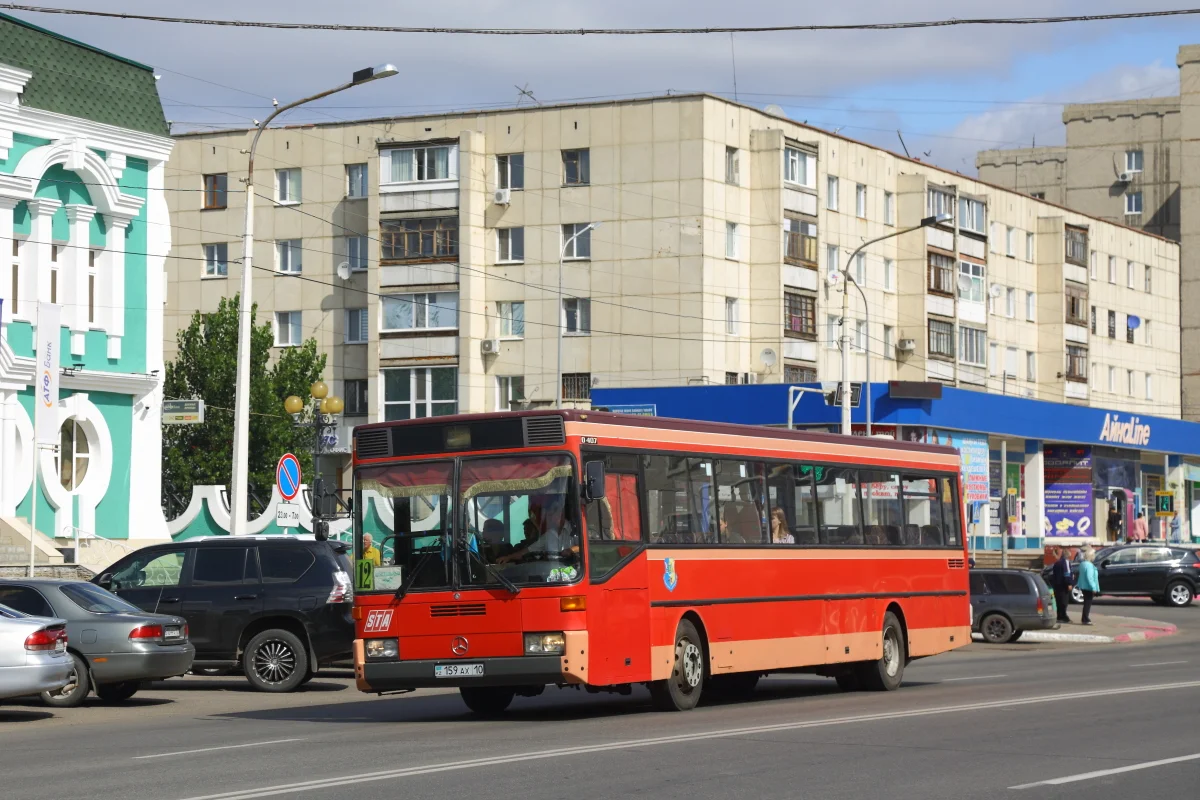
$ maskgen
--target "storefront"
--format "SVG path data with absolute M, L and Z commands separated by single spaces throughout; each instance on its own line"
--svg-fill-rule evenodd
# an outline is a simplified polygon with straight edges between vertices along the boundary
M 1146 514 L 1152 538 L 1172 534 L 1171 519 L 1155 517 L 1155 492 L 1172 491 L 1179 514 L 1177 535 L 1186 542 L 1200 519 L 1200 424 L 1162 417 L 1136 416 L 1123 412 L 935 386 L 940 397 L 920 399 L 893 394 L 887 382 L 871 385 L 872 435 L 952 446 L 962 454 L 962 482 L 972 544 L 979 549 L 999 549 L 1006 534 L 1011 549 L 1040 549 L 1047 544 L 1105 543 L 1127 538 L 1137 513 Z M 747 424 L 787 426 L 789 386 L 782 384 L 595 389 L 592 394 L 593 408 L 628 413 Z M 829 403 L 819 384 L 806 384 L 791 418 L 796 428 L 838 432 L 841 409 Z M 1001 513 L 1001 499 L 1015 489 L 1016 523 Z M 866 409 L 863 403 L 852 412 L 854 434 L 865 435 Z

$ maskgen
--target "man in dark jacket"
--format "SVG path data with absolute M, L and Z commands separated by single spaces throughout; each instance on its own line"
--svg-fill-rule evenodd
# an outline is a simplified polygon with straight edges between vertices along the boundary
M 1052 587 L 1055 595 L 1058 621 L 1064 623 L 1071 623 L 1067 611 L 1070 598 L 1070 590 L 1075 581 L 1075 577 L 1069 557 L 1069 552 L 1064 548 L 1057 548 L 1055 553 L 1058 557 L 1053 566 L 1052 575 Z

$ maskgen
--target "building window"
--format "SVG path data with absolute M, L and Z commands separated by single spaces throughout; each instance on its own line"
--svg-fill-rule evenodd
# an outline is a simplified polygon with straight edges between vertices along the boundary
M 87 297 L 88 307 L 88 324 L 96 323 L 96 267 L 97 251 L 91 249 L 88 254 L 88 273 L 87 277 L 88 293 Z
M 275 312 L 275 347 L 289 347 L 301 345 L 303 340 L 302 311 L 292 311 L 288 312 Z
M 883 357 L 887 360 L 893 360 L 895 357 L 895 331 L 893 326 L 887 325 L 883 325 Z
M 836 349 L 840 347 L 840 318 L 834 315 L 827 315 L 826 346 L 831 349 Z
M 726 258 L 735 260 L 739 257 L 738 224 L 733 222 L 726 222 Z
M 1098 383 L 1099 377 L 1099 371 L 1096 362 L 1092 362 L 1090 376 L 1090 389 L 1097 392 L 1099 389 Z
M 993 254 L 998 254 L 1000 251 L 999 232 L 999 224 L 993 221 L 990 225 L 990 232 L 988 237 L 989 241 L 989 252 Z
M 884 191 L 884 222 L 888 225 L 895 225 L 895 197 L 892 192 Z
M 430 260 L 450 258 L 458 255 L 459 220 L 457 216 L 441 217 L 404 218 L 382 219 L 380 225 L 381 259 L 385 261 Z
M 85 480 L 88 472 L 90 453 L 90 444 L 85 429 L 74 417 L 64 423 L 60 430 L 60 450 L 56 459 L 62 487 L 69 492 L 75 493 Z
M 205 277 L 225 277 L 228 273 L 228 243 L 204 244 L 203 246 L 205 257 Z
M 1031 322 L 1035 321 L 1036 303 L 1036 293 L 1027 290 L 1026 295 L 1026 320 Z
M 1006 292 L 1006 316 L 1013 319 L 1016 315 L 1016 304 L 1017 291 L 1015 288 L 1009 287 Z
M 562 225 L 562 235 L 564 247 L 563 252 L 563 260 L 586 260 L 591 258 L 590 238 L 592 230 L 591 223 L 576 223 Z
M 866 258 L 865 253 L 859 252 L 855 258 L 855 281 L 860 286 L 866 286 Z
M 1044 200 L 1045 198 L 1045 191 L 1036 191 L 1030 193 L 1030 196 L 1035 199 Z
M 384 151 L 381 163 L 386 162 L 388 166 L 387 177 L 389 183 L 409 183 L 450 180 L 456 177 L 456 165 L 452 163 L 457 153 L 457 145 L 447 145 L 398 149 Z
M 1005 354 L 1006 358 L 1005 363 L 1005 377 L 1016 378 L 1018 375 L 1018 350 L 1014 347 L 1008 347 Z
M 817 226 L 813 223 L 791 216 L 787 216 L 784 221 L 785 243 L 785 259 L 790 263 L 795 263 L 815 267 L 817 263 L 818 242 L 817 237 Z
M 1032 382 L 1036 382 L 1036 353 L 1032 351 L 1026 351 L 1026 363 L 1027 381 Z
M 1127 321 L 1126 334 L 1126 339 L 1127 343 L 1134 343 L 1135 339 L 1135 334 L 1134 336 L 1135 329 L 1130 325 L 1131 320 L 1127 314 L 1126 323 Z
M 725 297 L 725 332 L 729 335 L 736 335 L 738 332 L 738 322 L 739 318 L 738 307 L 738 299 L 733 297 Z
M 867 215 L 867 186 L 860 184 L 856 184 L 856 216 L 864 219 Z
M 1012 257 L 1016 256 L 1016 232 L 1014 228 L 1009 225 L 1006 229 L 1005 239 L 1006 255 Z
M 524 376 L 497 376 L 497 409 L 502 411 L 511 410 L 517 410 L 525 399 Z
M 458 292 L 438 292 L 436 293 L 420 293 L 385 296 L 381 298 L 383 317 L 381 330 L 389 332 L 417 330 L 452 330 L 457 328 Z
M 562 302 L 563 316 L 562 322 L 564 333 L 570 335 L 590 335 L 590 298 L 564 298 Z
M 1114 256 L 1108 256 L 1108 282 L 1111 284 L 1117 284 L 1117 258 Z
M 562 150 L 563 182 L 565 186 L 581 186 L 590 184 L 590 151 L 586 149 Z
M 953 224 L 954 210 L 954 196 L 950 192 L 935 188 L 928 189 L 928 216 L 935 216 L 946 214 L 950 215 L 950 221 L 946 224 Z
M 347 183 L 346 196 L 349 198 L 365 198 L 368 194 L 367 164 L 350 164 L 345 166 Z
M 1067 324 L 1088 325 L 1088 320 L 1086 316 L 1087 302 L 1087 291 L 1068 283 L 1065 287 L 1064 292 L 1066 304 L 1066 320 Z
M 740 166 L 739 149 L 727 146 L 725 153 L 725 180 L 727 184 L 734 185 L 740 185 Z
M 368 236 L 346 236 L 344 239 L 346 260 L 351 271 L 365 271 L 368 266 Z
M 1065 227 L 1065 260 L 1069 263 L 1087 267 L 1088 247 L 1088 234 L 1086 229 Z
M 364 379 L 352 379 L 344 381 L 344 415 L 349 416 L 365 416 L 369 413 L 368 396 L 368 381 Z
M 276 241 L 276 270 L 281 273 L 290 274 L 300 274 L 302 270 L 302 240 L 293 239 Z
M 1113 310 L 1108 310 L 1108 338 L 1112 339 L 1116 339 L 1116 312 Z
M 725 385 L 738 385 L 739 381 L 739 376 L 737 372 L 731 372 L 727 371 L 725 374 Z
M 1145 399 L 1149 400 L 1153 399 L 1153 374 L 1148 372 L 1145 375 Z
M 784 369 L 784 382 L 789 384 L 814 383 L 817 381 L 817 374 L 815 368 L 796 365 L 791 365 L 785 364 Z M 732 373 L 736 377 L 736 373 Z
M 986 330 L 978 329 L 960 325 L 959 334 L 960 359 L 963 363 L 981 366 L 986 365 L 987 345 L 987 335 Z
M 862 320 L 855 321 L 855 349 L 861 352 L 867 350 L 868 346 L 868 330 L 866 322 Z
M 1143 167 L 1144 159 L 1142 150 L 1138 149 L 1134 150 L 1127 150 L 1125 153 L 1125 172 L 1138 173 L 1143 172 Z
M 1035 237 L 1033 233 L 1026 233 L 1026 260 L 1030 262 L 1035 262 Z
M 889 258 L 884 258 L 884 290 L 893 290 L 895 286 L 895 263 L 893 259 Z
M 999 348 L 997 342 L 990 342 L 989 347 L 988 370 L 990 375 L 994 376 L 999 374 L 1000 369 L 999 358 Z
M 518 263 L 524 261 L 524 231 L 523 227 L 497 229 L 498 263 Z
M 1127 288 L 1131 289 L 1135 288 L 1135 280 L 1136 264 L 1131 261 L 1127 261 Z
M 1143 339 L 1143 344 L 1148 346 L 1152 344 L 1151 327 L 1150 320 L 1146 319 L 1142 319 Z
M 564 400 L 581 401 L 590 401 L 591 373 L 567 373 L 562 375 L 562 396 Z
M 505 338 L 519 339 L 524 337 L 525 327 L 525 303 L 520 301 L 512 302 L 497 302 L 497 311 L 500 321 L 500 337 Z
M 1095 250 L 1090 251 L 1089 266 L 1089 278 L 1093 280 L 1098 280 L 1098 255 Z
M 1074 381 L 1083 382 L 1087 382 L 1087 348 L 1079 345 L 1067 345 L 1066 348 L 1066 379 Z
M 203 175 L 203 203 L 202 208 L 206 210 L 223 209 L 227 207 L 227 194 L 228 178 L 226 173 Z
M 1144 291 L 1148 294 L 1152 294 L 1152 272 L 1151 268 L 1148 264 L 1145 266 L 1144 279 Z
M 356 308 L 352 309 L 346 309 L 345 344 L 362 344 L 368 342 L 369 332 L 369 323 L 368 312 L 366 308 Z
M 1090 307 L 1090 333 L 1094 335 L 1097 329 L 1097 309 L 1094 305 Z M 1070 307 L 1068 304 L 1068 322 L 1071 321 Z M 1068 303 L 1071 301 L 1068 295 Z
M 785 147 L 784 181 L 806 187 L 813 188 L 816 170 L 816 160 L 815 156 L 793 147 Z
M 983 235 L 986 231 L 986 205 L 981 201 L 964 197 L 959 199 L 960 223 L 961 228 Z
M 1116 368 L 1111 365 L 1108 369 L 1108 392 L 1116 394 Z
M 276 169 L 276 201 L 281 204 L 293 204 L 301 202 L 302 198 L 301 169 L 297 168 Z
M 837 272 L 840 268 L 837 245 L 827 245 L 826 258 L 826 268 L 828 273 Z
M 1142 192 L 1138 191 L 1136 192 L 1128 192 L 1124 195 L 1125 201 L 1125 215 L 1138 215 L 1142 213 L 1143 209 L 1143 201 Z
M 1133 397 L 1134 393 L 1134 378 L 1135 374 L 1133 370 L 1126 370 L 1127 374 L 1127 396 Z
M 816 323 L 816 297 L 809 295 L 790 292 L 785 292 L 785 325 L 784 332 L 785 336 L 812 339 L 817 338 Z
M 403 420 L 455 414 L 457 410 L 457 385 L 458 371 L 456 367 L 385 369 L 381 370 L 384 383 L 384 421 Z
M 833 176 L 827 176 L 827 209 L 833 211 L 837 211 L 839 206 L 839 181 L 837 177 Z
M 954 359 L 954 326 L 951 322 L 933 319 L 928 320 L 929 352 L 930 356 L 937 356 Z
M 497 187 L 501 189 L 524 190 L 524 158 L 523 153 L 499 155 L 496 158 L 497 172 Z
M 955 295 L 954 272 L 954 261 L 952 257 L 936 253 L 929 253 L 928 259 L 929 271 L 929 279 L 928 286 L 929 292 L 946 296 L 951 296 Z
M 960 278 L 958 287 L 958 295 L 960 299 L 974 302 L 983 303 L 986 295 L 985 282 L 985 265 L 962 261 L 959 266 Z

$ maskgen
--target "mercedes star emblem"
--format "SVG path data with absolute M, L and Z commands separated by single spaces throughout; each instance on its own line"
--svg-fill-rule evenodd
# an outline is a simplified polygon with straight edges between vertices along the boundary
M 469 642 L 464 636 L 456 636 L 452 642 L 451 649 L 454 654 L 461 656 L 466 655 L 469 649 Z

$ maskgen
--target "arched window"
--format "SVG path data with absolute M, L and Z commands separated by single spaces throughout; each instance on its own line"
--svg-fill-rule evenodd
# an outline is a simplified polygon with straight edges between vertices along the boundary
M 58 467 L 62 486 L 69 492 L 75 492 L 86 479 L 89 463 L 90 447 L 86 432 L 75 418 L 70 418 L 63 424 L 60 434 L 60 447 Z

